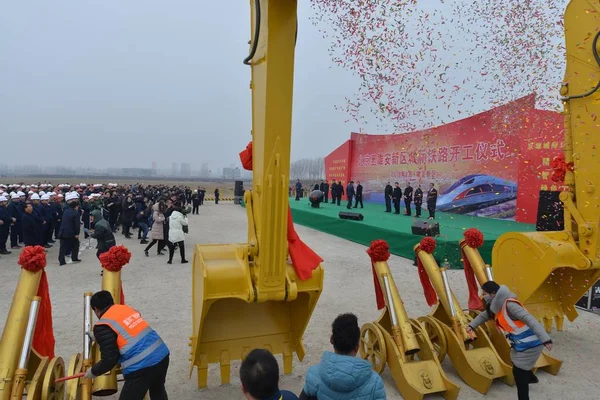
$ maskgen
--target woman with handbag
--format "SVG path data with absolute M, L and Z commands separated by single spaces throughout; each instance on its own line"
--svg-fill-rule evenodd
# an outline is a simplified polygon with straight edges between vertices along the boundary
M 188 229 L 188 224 L 187 217 L 182 212 L 180 204 L 176 203 L 169 218 L 169 228 L 168 237 L 169 257 L 168 264 L 172 264 L 175 249 L 175 245 L 178 245 L 181 257 L 181 263 L 183 264 L 188 262 L 185 257 L 185 245 L 184 241 L 186 232 Z

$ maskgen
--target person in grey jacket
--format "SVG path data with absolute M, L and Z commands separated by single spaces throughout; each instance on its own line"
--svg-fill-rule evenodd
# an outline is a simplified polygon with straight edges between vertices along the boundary
M 91 213 L 92 220 L 94 223 L 94 230 L 90 232 L 91 237 L 97 240 L 97 252 L 96 254 L 98 258 L 102 253 L 106 252 L 111 248 L 116 245 L 116 241 L 109 222 L 104 219 L 100 210 L 93 210 Z
M 529 384 L 538 382 L 537 378 L 532 371 L 544 348 L 552 350 L 552 340 L 542 326 L 518 301 L 515 294 L 511 292 L 507 286 L 498 284 L 492 280 L 482 284 L 483 297 L 486 302 L 486 310 L 477 316 L 467 327 L 467 331 L 471 333 L 479 326 L 489 320 L 494 319 L 498 328 L 502 329 L 506 333 L 511 345 L 511 360 L 513 364 L 513 372 L 517 388 L 519 400 L 529 400 Z

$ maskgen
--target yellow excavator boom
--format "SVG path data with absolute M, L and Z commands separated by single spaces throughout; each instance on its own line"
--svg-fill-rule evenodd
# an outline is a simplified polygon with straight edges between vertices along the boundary
M 207 387 L 208 363 L 220 363 L 221 383 L 229 383 L 230 361 L 242 359 L 254 348 L 266 348 L 275 354 L 283 354 L 284 373 L 291 373 L 294 352 L 301 361 L 305 353 L 302 337 L 323 287 L 323 271 L 320 265 L 314 270 L 311 278 L 302 281 L 298 278 L 292 265 L 288 261 L 287 234 L 288 212 L 288 197 L 291 139 L 294 58 L 297 24 L 297 0 L 252 0 L 251 5 L 252 37 L 250 54 L 244 62 L 251 66 L 252 116 L 252 147 L 253 189 L 245 193 L 244 198 L 248 219 L 248 244 L 196 245 L 193 262 L 193 334 L 191 338 L 190 374 L 195 365 L 198 369 L 198 387 Z
M 600 113 L 600 57 L 598 53 L 600 33 L 600 3 L 587 0 L 571 0 L 566 9 L 564 20 L 567 58 L 565 78 L 560 92 L 563 97 L 565 129 L 564 159 L 566 172 L 564 189 L 560 194 L 560 199 L 564 205 L 564 231 L 556 232 L 506 233 L 496 240 L 492 255 L 492 264 L 495 278 L 499 283 L 507 285 L 524 302 L 531 313 L 544 323 L 546 329 L 550 331 L 554 319 L 558 330 L 562 330 L 564 315 L 572 322 L 578 315 L 574 305 L 600 277 L 599 235 L 600 213 L 600 157 L 598 157 L 600 145 L 600 135 L 597 117 Z

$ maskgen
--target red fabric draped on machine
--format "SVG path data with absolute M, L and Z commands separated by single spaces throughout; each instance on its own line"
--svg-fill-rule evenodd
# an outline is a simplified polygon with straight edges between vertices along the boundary
M 287 231 L 288 251 L 296 274 L 300 280 L 307 280 L 312 276 L 312 272 L 324 260 L 319 256 L 299 238 L 294 226 L 291 210 L 288 204 L 288 222 Z M 240 159 L 245 170 L 252 170 L 252 141 L 247 145 L 246 149 L 239 153 Z
M 424 294 L 426 301 L 429 306 L 433 306 L 437 301 L 437 295 L 431 283 L 428 275 L 419 257 L 417 255 L 418 272 L 421 283 L 423 288 Z M 436 245 L 436 240 L 431 237 L 424 237 L 421 241 L 417 250 L 421 250 L 431 254 L 435 251 Z
M 377 306 L 378 310 L 383 309 L 386 305 L 381 286 L 374 266 L 375 262 L 387 261 L 390 258 L 389 245 L 385 240 L 373 240 L 367 252 L 371 259 L 372 267 Z
M 480 248 L 484 243 L 484 237 L 481 231 L 475 228 L 470 228 L 464 232 L 465 241 L 461 247 L 461 253 L 463 261 L 465 275 L 469 292 L 468 307 L 472 310 L 484 310 L 484 304 L 479 296 L 477 282 L 471 265 L 464 251 L 464 244 L 476 249 Z
M 23 249 L 19 257 L 18 264 L 24 269 L 31 272 L 36 273 L 41 270 L 41 277 L 38 289 L 37 296 L 41 297 L 38 313 L 37 322 L 36 322 L 32 346 L 40 355 L 49 357 L 51 359 L 55 357 L 54 350 L 55 344 L 55 340 L 53 332 L 52 309 L 51 301 L 49 291 L 49 287 L 45 270 L 46 264 L 46 258 L 45 249 L 41 246 L 28 246 Z

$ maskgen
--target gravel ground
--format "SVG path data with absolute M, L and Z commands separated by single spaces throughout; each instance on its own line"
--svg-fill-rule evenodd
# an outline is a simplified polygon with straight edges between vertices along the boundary
M 116 241 L 127 246 L 133 254 L 131 262 L 123 270 L 123 285 L 127 303 L 137 308 L 166 341 L 172 352 L 167 384 L 170 398 L 178 400 L 195 399 L 242 399 L 238 374 L 239 362 L 233 362 L 231 384 L 221 386 L 217 364 L 209 368 L 209 388 L 201 391 L 196 388 L 196 373 L 189 379 L 189 356 L 188 339 L 191 333 L 191 264 L 181 265 L 177 253 L 173 265 L 166 265 L 166 256 L 158 257 L 154 251 L 147 259 L 138 241 L 124 239 L 120 234 Z M 280 387 L 300 393 L 307 367 L 319 362 L 322 352 L 329 349 L 330 324 L 338 313 L 355 312 L 361 324 L 377 319 L 379 315 L 376 306 L 369 260 L 364 246 L 297 225 L 297 230 L 302 239 L 324 258 L 325 277 L 324 290 L 304 337 L 304 342 L 307 347 L 307 356 L 302 363 L 295 359 L 293 374 L 282 377 Z M 552 333 L 555 344 L 553 354 L 564 361 L 563 369 L 557 377 L 539 372 L 540 383 L 531 387 L 532 398 L 558 398 L 591 399 L 600 397 L 597 362 L 600 355 L 600 317 L 583 311 L 575 323 L 565 323 L 565 331 Z M 57 261 L 58 245 L 48 252 L 49 263 L 47 269 L 52 301 L 57 354 L 63 357 L 67 363 L 72 354 L 81 351 L 81 303 L 83 292 L 101 289 L 100 269 L 94 250 L 83 250 L 83 263 L 59 267 Z M 240 207 L 225 203 L 220 205 L 208 204 L 202 207 L 200 216 L 190 216 L 190 232 L 185 243 L 189 260 L 195 243 L 237 243 L 246 241 L 246 212 Z M 427 314 L 429 309 L 425 302 L 415 268 L 410 260 L 392 256 L 390 264 L 410 318 Z M 0 258 L 0 322 L 4 323 L 18 278 L 17 252 Z M 483 399 L 481 395 L 462 383 L 447 357 L 443 366 L 449 377 L 461 386 L 460 399 Z M 460 301 L 466 305 L 466 288 L 463 271 L 451 271 L 449 275 L 452 286 Z M 499 382 L 493 385 L 486 398 L 491 399 L 516 398 L 516 389 Z M 387 368 L 383 375 L 389 399 L 402 399 Z

